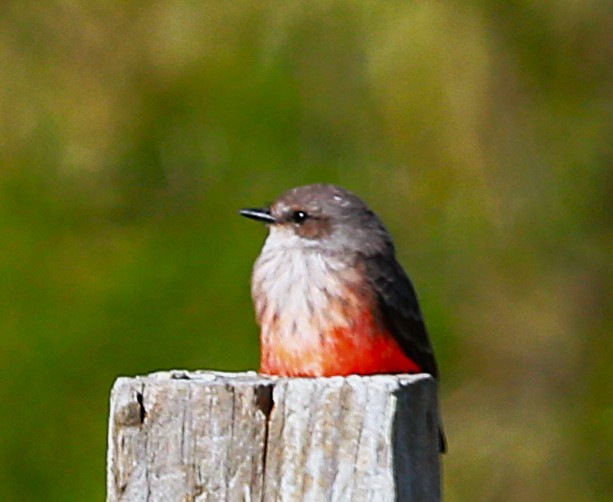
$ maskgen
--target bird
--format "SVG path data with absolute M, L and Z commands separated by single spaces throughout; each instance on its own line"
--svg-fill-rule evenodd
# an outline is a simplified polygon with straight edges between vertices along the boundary
M 381 220 L 360 197 L 345 189 L 331 184 L 311 184 L 290 189 L 268 207 L 240 209 L 240 215 L 267 224 L 268 233 L 260 254 L 254 265 L 251 280 L 251 293 L 260 330 L 261 361 L 260 372 L 264 374 L 291 377 L 320 377 L 401 373 L 428 373 L 439 381 L 439 370 L 414 286 L 397 259 L 392 237 Z M 445 451 L 445 437 L 440 425 L 440 451 Z

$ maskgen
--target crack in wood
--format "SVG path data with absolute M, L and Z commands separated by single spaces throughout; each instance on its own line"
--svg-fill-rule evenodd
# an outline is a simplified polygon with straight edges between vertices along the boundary
M 140 423 L 143 424 L 145 420 L 145 418 L 147 414 L 144 404 L 144 387 L 143 385 L 142 392 L 136 392 L 136 400 L 138 404 L 139 408 L 139 413 Z
M 261 494 L 261 500 L 264 501 L 264 486 L 267 473 L 266 469 L 268 452 L 271 413 L 274 405 L 273 392 L 274 384 L 267 384 L 263 385 L 257 385 L 255 391 L 255 406 L 264 416 L 264 423 L 263 444 L 261 456 L 261 477 L 260 481 L 262 489 Z

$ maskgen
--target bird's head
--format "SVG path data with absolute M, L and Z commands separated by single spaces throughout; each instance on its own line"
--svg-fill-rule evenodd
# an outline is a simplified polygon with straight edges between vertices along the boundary
M 317 251 L 327 254 L 340 254 L 349 255 L 358 254 L 369 255 L 393 248 L 390 238 L 381 221 L 359 197 L 343 188 L 328 184 L 312 184 L 291 189 L 278 198 L 269 208 L 254 208 L 240 210 L 241 215 L 266 223 L 270 229 L 268 243 L 283 248 L 298 248 Z

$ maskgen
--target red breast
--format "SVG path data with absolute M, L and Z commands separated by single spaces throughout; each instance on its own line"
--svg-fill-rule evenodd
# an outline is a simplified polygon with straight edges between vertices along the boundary
M 420 367 L 405 354 L 393 336 L 381 326 L 369 307 L 358 310 L 354 308 L 347 308 L 347 302 L 343 302 L 345 307 L 345 321 L 341 325 L 326 322 L 325 317 L 338 319 L 338 316 L 328 316 L 323 312 L 324 320 L 315 323 L 320 328 L 311 332 L 297 333 L 293 336 L 287 336 L 287 331 L 281 328 L 284 322 L 279 316 L 275 316 L 275 321 L 270 324 L 262 326 L 262 349 L 261 372 L 274 375 L 311 377 L 358 374 L 363 375 L 383 373 L 416 373 L 421 371 Z M 338 305 L 330 304 L 328 308 L 333 309 Z

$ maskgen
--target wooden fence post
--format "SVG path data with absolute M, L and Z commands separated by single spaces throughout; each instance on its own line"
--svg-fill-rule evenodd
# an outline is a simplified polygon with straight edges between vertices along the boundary
M 438 446 L 436 381 L 427 375 L 387 375 L 320 378 L 277 378 L 260 376 L 255 373 L 184 372 L 174 371 L 133 378 L 118 378 L 112 391 L 107 460 L 107 501 L 292 501 L 381 501 L 426 502 L 441 500 Z

